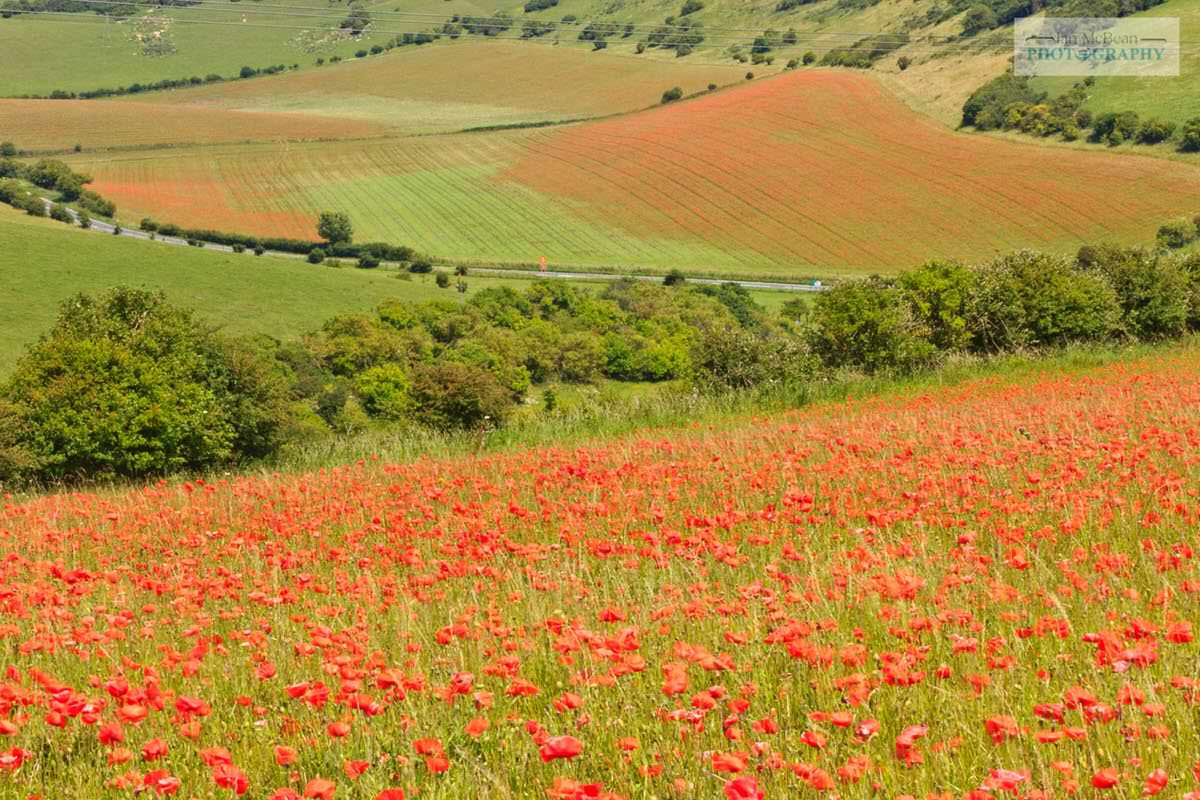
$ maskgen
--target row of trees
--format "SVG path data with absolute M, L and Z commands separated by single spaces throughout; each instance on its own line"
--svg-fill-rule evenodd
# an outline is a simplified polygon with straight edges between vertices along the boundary
M 1057 135 L 1068 142 L 1080 139 L 1086 134 L 1089 141 L 1115 146 L 1125 143 L 1151 145 L 1174 141 L 1182 152 L 1200 152 L 1200 117 L 1193 118 L 1181 126 L 1160 118 L 1142 118 L 1134 111 L 1094 114 L 1083 107 L 1087 99 L 1087 90 L 1094 85 L 1094 78 L 1088 78 L 1074 85 L 1071 90 L 1053 98 L 1035 89 L 1028 78 L 1008 72 L 992 80 L 972 93 L 963 106 L 961 124 L 981 130 L 1011 130 L 1042 137 Z
M 57 325 L 29 350 L 0 392 L 0 477 L 63 480 L 100 476 L 144 476 L 266 458 L 288 445 L 378 427 L 485 428 L 503 425 L 536 384 L 682 380 L 707 392 L 825 379 L 840 371 L 895 374 L 933 368 L 950 353 L 989 354 L 1086 342 L 1169 339 L 1200 328 L 1200 255 L 1104 245 L 1084 248 L 1073 258 L 1023 251 L 975 266 L 936 260 L 892 279 L 874 278 L 840 283 L 811 302 L 795 298 L 771 316 L 738 285 L 694 287 L 677 275 L 666 286 L 625 280 L 596 293 L 553 282 L 481 291 L 464 302 L 384 303 L 374 313 L 338 316 L 298 341 L 231 341 L 153 293 L 119 288 L 100 298 L 76 297 L 65 304 Z

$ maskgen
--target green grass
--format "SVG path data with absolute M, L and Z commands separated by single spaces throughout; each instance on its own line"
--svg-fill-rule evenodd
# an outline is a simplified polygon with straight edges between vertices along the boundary
M 1200 70 L 1200 50 L 1195 49 L 1195 43 L 1200 37 L 1200 0 L 1172 0 L 1136 16 L 1141 17 L 1178 17 L 1180 21 L 1180 39 L 1183 51 L 1179 77 L 1131 77 L 1121 76 L 1099 77 L 1090 91 L 1086 107 L 1096 113 L 1134 111 L 1143 117 L 1156 117 L 1181 123 L 1200 115 L 1200 106 L 1197 102 Z M 1043 78 L 1035 80 L 1035 85 L 1054 96 L 1066 91 L 1080 78 Z
M 121 284 L 162 290 L 173 301 L 194 309 L 204 318 L 235 334 L 267 334 L 283 339 L 297 337 L 320 326 L 323 321 L 338 314 L 370 310 L 386 299 L 423 300 L 460 300 L 465 296 L 454 289 L 438 289 L 431 275 L 416 275 L 405 281 L 395 269 L 364 270 L 311 265 L 294 258 L 227 254 L 91 233 L 48 220 L 31 218 L 0 204 L 0 313 L 4 326 L 0 342 L 0 377 L 7 373 L 25 348 L 54 322 L 60 302 L 77 292 L 96 292 Z M 529 278 L 467 275 L 468 296 L 486 287 L 529 285 Z M 772 312 L 793 294 L 755 289 L 751 295 Z M 572 281 L 572 285 L 602 290 L 604 283 Z

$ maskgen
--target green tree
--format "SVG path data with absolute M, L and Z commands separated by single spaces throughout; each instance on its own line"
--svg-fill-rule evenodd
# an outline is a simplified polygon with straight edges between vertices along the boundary
M 186 311 L 168 305 L 162 295 L 119 287 L 98 298 L 80 294 L 64 303 L 55 326 L 27 352 L 0 393 L 18 421 L 16 439 L 0 445 L 24 453 L 30 463 L 27 476 L 52 481 L 107 477 L 142 477 L 203 468 L 269 454 L 276 449 L 287 414 L 285 387 L 252 354 L 218 337 Z
M 317 228 L 318 235 L 323 239 L 331 244 L 350 243 L 353 239 L 353 227 L 349 216 L 342 212 L 321 212 Z
M 914 317 L 898 289 L 877 279 L 846 281 L 821 294 L 815 300 L 809 317 L 806 337 L 810 346 L 827 368 L 852 367 L 870 373 L 889 371 L 909 372 L 929 362 L 936 350 L 926 336 L 927 332 Z
M 411 382 L 403 367 L 395 363 L 389 363 L 370 368 L 359 375 L 356 381 L 356 389 L 363 406 L 370 415 L 394 421 L 402 419 L 411 412 L 412 404 L 410 396 Z
M 440 430 L 463 429 L 480 429 L 502 425 L 512 406 L 511 396 L 490 372 L 476 366 L 449 362 L 445 363 L 419 365 L 413 370 L 411 393 L 415 417 L 424 424 Z
M 970 344 L 970 332 L 967 327 L 966 309 L 976 282 L 974 272 L 957 262 L 935 260 L 900 275 L 898 282 L 904 297 L 916 319 L 920 321 L 929 332 L 930 341 L 939 349 L 948 351 L 964 349 Z
M 1143 248 L 1123 248 L 1113 245 L 1081 248 L 1076 260 L 1080 267 L 1105 277 L 1115 290 L 1121 309 L 1121 329 L 1128 335 L 1144 340 L 1152 340 L 1179 336 L 1186 330 L 1189 311 L 1189 277 L 1178 261 Z

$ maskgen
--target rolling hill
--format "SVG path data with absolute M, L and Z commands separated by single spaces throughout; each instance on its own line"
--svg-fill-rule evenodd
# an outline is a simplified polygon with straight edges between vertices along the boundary
M 97 177 L 96 189 L 118 202 L 128 220 L 150 215 L 162 221 L 272 235 L 313 236 L 316 212 L 332 208 L 350 212 L 363 238 L 405 243 L 453 260 L 530 263 L 545 255 L 555 265 L 692 270 L 727 275 L 822 276 L 893 271 L 935 256 L 976 259 L 1024 246 L 1066 250 L 1094 240 L 1149 241 L 1162 221 L 1200 205 L 1200 169 L 1163 160 L 1052 148 L 952 133 L 907 109 L 866 74 L 831 70 L 807 70 L 756 81 L 686 102 L 589 123 L 529 130 L 399 138 L 376 142 L 302 144 L 283 148 L 242 145 L 77 157 L 74 162 Z

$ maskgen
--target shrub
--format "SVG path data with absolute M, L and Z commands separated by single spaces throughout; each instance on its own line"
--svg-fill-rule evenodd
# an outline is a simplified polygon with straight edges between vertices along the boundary
M 450 277 L 448 273 L 440 271 L 436 273 L 435 282 L 436 286 L 440 288 L 448 288 L 450 284 Z
M 1148 119 L 1141 124 L 1136 133 L 1136 141 L 1140 144 L 1157 144 L 1171 139 L 1176 129 L 1175 123 L 1159 119 Z
M 856 280 L 839 284 L 816 298 L 809 319 L 806 337 L 812 350 L 825 366 L 831 368 L 853 367 L 871 373 L 887 371 L 907 372 L 928 363 L 934 354 L 934 346 L 926 339 L 926 332 L 912 315 L 899 290 L 878 280 Z
M 763 331 L 740 328 L 707 330 L 692 348 L 693 384 L 702 391 L 719 391 L 731 389 L 743 389 L 801 381 L 810 377 L 818 370 L 816 360 L 795 337 L 771 335 Z
M 420 364 L 413 369 L 410 393 L 416 418 L 424 424 L 439 430 L 462 429 L 482 429 L 502 425 L 511 407 L 510 395 L 493 374 L 479 367 L 457 363 Z
M 1178 336 L 1186 329 L 1189 310 L 1189 277 L 1177 261 L 1144 249 L 1102 245 L 1081 248 L 1076 260 L 1080 268 L 1102 275 L 1114 288 L 1121 311 L 1121 328 L 1128 335 L 1144 340 L 1152 340 Z
M 388 363 L 370 368 L 358 375 L 355 385 L 363 407 L 369 415 L 390 420 L 401 420 L 412 411 L 412 401 L 410 396 L 411 382 L 404 369 L 396 363 Z
M 80 295 L 66 301 L 53 328 L 24 355 L 2 393 L 19 420 L 17 443 L 34 462 L 26 477 L 55 481 L 99 477 L 141 477 L 202 468 L 268 454 L 279 445 L 277 434 L 287 415 L 282 387 L 252 355 L 217 337 L 187 311 L 169 306 L 161 295 L 119 287 L 98 298 Z
M 348 215 L 341 212 L 321 212 L 317 228 L 318 235 L 324 240 L 332 244 L 350 243 L 353 238 L 353 226 Z
M 1197 227 L 1195 221 L 1184 218 L 1180 218 L 1163 224 L 1157 231 L 1156 240 L 1162 246 L 1172 249 L 1181 249 L 1197 238 Z
M 15 144 L 10 141 L 6 141 L 1 143 L 0 144 L 0 157 L 11 158 L 18 155 L 18 150 L 15 145 Z
M 409 272 L 416 274 L 427 274 L 433 272 L 433 265 L 429 261 L 419 260 L 411 263 L 409 267 Z
M 359 258 L 357 262 L 357 267 L 361 269 L 372 269 L 377 268 L 380 264 L 380 260 L 372 254 L 368 253 L 364 253 Z
M 1073 262 L 1061 257 L 1021 250 L 976 268 L 976 285 L 966 309 L 967 328 L 971 333 L 971 348 L 978 352 L 996 352 L 1028 346 L 1060 345 L 1072 342 L 1101 340 L 1117 330 L 1120 314 L 1115 291 L 1104 277 L 1076 269 Z
M 1182 128 L 1179 149 L 1185 152 L 1200 152 L 1200 117 L 1196 117 L 1188 120 Z
M 697 12 L 703 9 L 705 6 L 704 0 L 685 0 L 680 11 L 680 16 L 686 16 Z
M 51 207 L 49 213 L 50 218 L 57 221 L 67 223 L 73 223 L 73 220 L 66 206 L 59 203 L 54 203 Z
M 905 71 L 911 64 L 911 59 L 907 56 L 902 56 L 898 58 L 897 63 L 898 68 L 902 71 Z
M 683 91 L 681 87 L 674 87 L 662 93 L 661 104 L 668 104 L 682 99 L 683 95 Z
M 965 349 L 969 345 L 971 336 L 967 326 L 967 307 L 976 283 L 976 275 L 968 268 L 953 261 L 931 261 L 915 269 L 902 273 L 899 279 L 899 285 L 905 300 L 914 316 L 925 328 L 933 345 L 939 349 L 949 351 Z
M 983 31 L 997 27 L 997 20 L 996 13 L 987 5 L 979 4 L 968 9 L 963 19 L 962 32 L 964 36 L 973 36 Z
M 686 276 L 680 269 L 671 269 L 663 280 L 663 285 L 670 286 L 682 285 L 687 282 Z
M 159 224 L 150 218 L 143 218 L 139 224 L 139 230 L 146 232 L 157 232 L 159 229 Z
M 1112 147 L 1133 139 L 1136 135 L 1139 128 L 1139 119 L 1136 112 L 1129 111 L 1121 113 L 1110 112 L 1098 116 L 1094 121 L 1090 140 L 1094 142 L 1103 142 Z
M 803 65 L 810 65 L 814 63 L 817 59 L 816 53 L 812 51 L 808 51 L 803 54 L 802 59 Z
M 253 249 L 255 256 L 262 256 L 265 252 L 265 248 L 260 244 L 256 244 Z
M 326 258 L 326 254 L 325 251 L 319 248 L 315 248 L 309 252 L 306 258 L 307 262 L 311 264 L 318 265 L 324 262 Z

